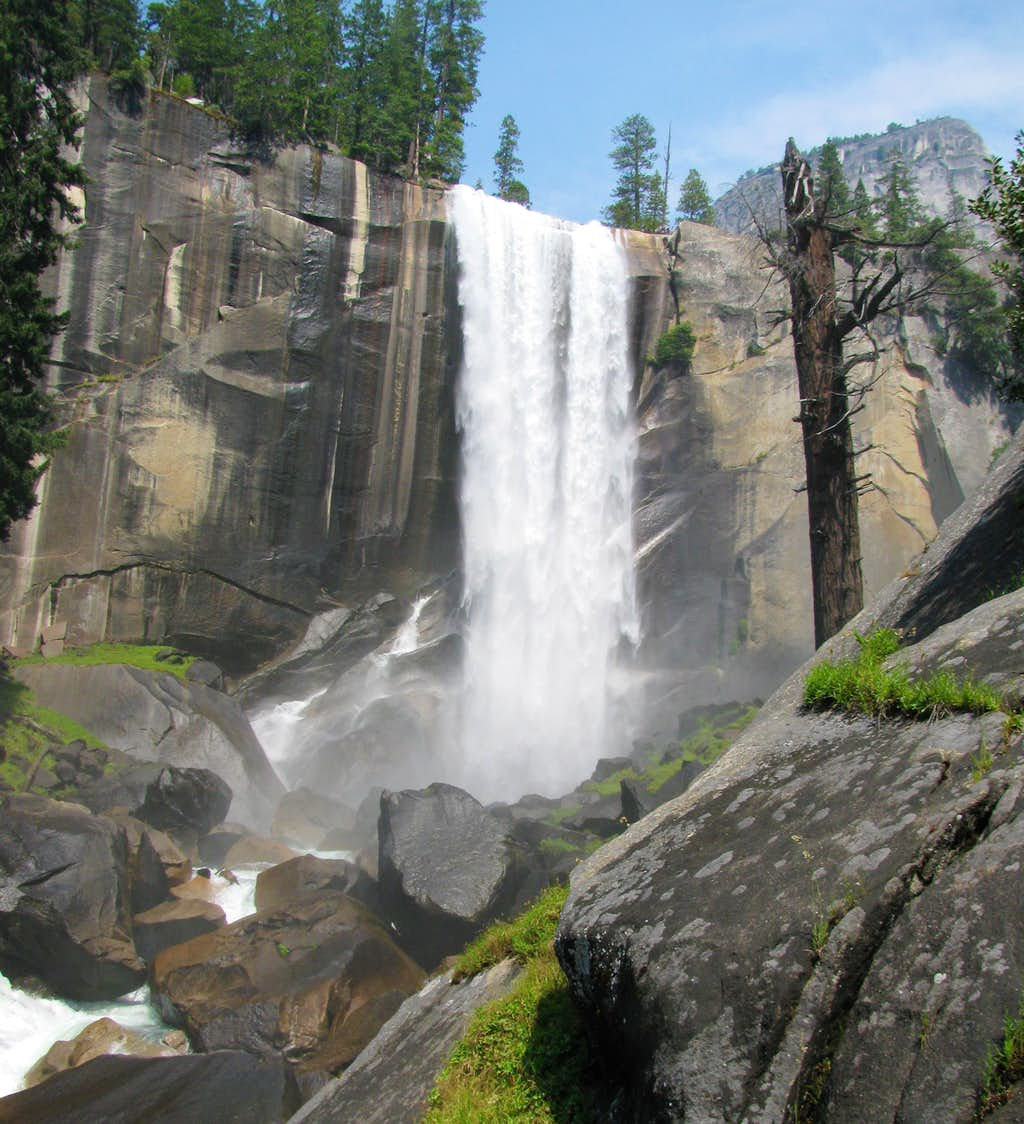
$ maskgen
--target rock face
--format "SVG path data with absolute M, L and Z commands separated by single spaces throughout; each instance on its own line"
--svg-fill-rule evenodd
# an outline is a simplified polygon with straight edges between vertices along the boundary
M 81 153 L 90 179 L 78 249 L 52 275 L 53 290 L 72 316 L 54 356 L 53 382 L 69 400 L 70 440 L 42 481 L 40 507 L 0 554 L 0 642 L 29 648 L 51 623 L 73 644 L 102 639 L 170 641 L 211 657 L 236 676 L 334 630 L 354 654 L 376 597 L 446 578 L 457 564 L 453 388 L 460 357 L 459 315 L 443 194 L 370 173 L 361 164 L 304 147 L 258 158 L 235 147 L 221 121 L 178 100 L 153 92 L 138 118 L 122 113 L 99 78 L 83 94 L 90 112 Z M 660 237 L 620 231 L 632 278 L 631 328 L 640 439 L 635 526 L 651 712 L 667 721 L 693 702 L 763 694 L 811 651 L 805 503 L 795 491 L 803 476 L 796 426 L 791 341 L 767 323 L 781 301 L 763 273 L 756 244 L 714 229 L 684 223 L 668 254 Z M 862 461 L 878 488 L 864 498 L 863 526 L 868 590 L 879 590 L 932 537 L 939 520 L 976 487 L 1007 427 L 1003 415 L 966 373 L 942 370 L 931 350 L 929 325 L 913 321 L 900 331 L 858 428 L 858 443 L 876 446 Z M 931 124 L 874 141 L 876 148 L 898 143 L 950 173 L 963 192 L 978 156 L 959 127 Z M 699 341 L 690 374 L 642 367 L 675 310 L 667 282 L 672 268 Z M 324 776 L 346 755 L 383 759 L 376 784 L 427 783 L 386 777 L 392 745 L 377 746 L 371 729 L 360 743 L 324 750 Z M 428 727 L 418 696 L 409 714 L 419 738 Z M 262 685 L 277 692 L 288 682 L 269 677 Z
M 1021 734 L 1000 715 L 937 714 L 931 722 L 860 718 L 802 710 L 802 672 L 785 683 L 734 747 L 681 797 L 659 808 L 576 870 L 556 942 L 559 958 L 612 1066 L 622 1075 L 626 1119 L 776 1121 L 793 1118 L 841 1121 L 974 1120 L 988 1046 L 1002 1039 L 1003 1018 L 1019 1011 L 1024 939 L 1018 921 L 1024 816 Z M 854 631 L 900 621 L 915 643 L 890 658 L 916 675 L 944 669 L 1017 690 L 1024 637 L 1024 593 L 988 600 L 973 573 L 992 575 L 997 592 L 1024 562 L 1019 509 L 1003 526 L 1004 550 L 987 549 L 995 515 L 1019 503 L 1024 444 L 1019 443 L 976 500 L 948 524 L 916 574 L 898 580 L 815 657 L 852 655 Z M 940 602 L 933 593 L 962 586 L 969 588 Z
M 470 938 L 512 902 L 519 876 L 515 852 L 501 822 L 487 812 L 471 795 L 451 785 L 435 784 L 425 790 L 383 794 L 379 827 L 379 877 L 381 896 L 386 915 L 397 922 L 402 941 L 421 964 L 430 968 L 446 955 L 458 952 Z
M 193 1045 L 204 1051 L 241 1048 L 260 1055 L 279 1052 L 303 1074 L 327 1074 L 339 1071 L 352 1060 L 408 995 L 419 989 L 423 974 L 395 945 L 369 911 L 336 891 L 325 891 L 313 898 L 293 900 L 279 909 L 264 911 L 159 953 L 150 973 L 155 999 L 167 1019 L 184 1026 Z
M 861 178 L 870 197 L 880 196 L 883 190 L 881 182 L 892 154 L 899 153 L 910 172 L 923 205 L 932 214 L 944 218 L 948 212 L 952 190 L 968 199 L 976 197 L 986 184 L 986 161 L 989 155 L 981 136 L 965 121 L 945 116 L 908 127 L 896 127 L 883 134 L 836 140 L 836 144 L 846 177 L 852 189 Z M 715 203 L 716 221 L 723 228 L 736 233 L 747 233 L 752 229 L 751 207 L 769 222 L 769 228 L 778 224 L 779 202 L 781 187 L 778 166 L 746 174 Z M 821 150 L 814 149 L 808 154 L 813 164 Z M 780 159 L 784 141 L 780 141 Z
M 35 1085 L 57 1073 L 82 1065 L 96 1057 L 113 1054 L 143 1057 L 174 1057 L 179 1055 L 173 1048 L 152 1042 L 109 1018 L 103 1017 L 90 1024 L 71 1040 L 56 1042 L 28 1073 L 25 1078 L 26 1088 Z
M 0 968 L 11 979 L 37 975 L 60 995 L 78 999 L 113 998 L 141 985 L 145 970 L 132 945 L 126 841 L 122 830 L 111 821 L 91 815 L 84 807 L 27 794 L 0 796 Z
M 16 677 L 32 689 L 38 702 L 71 717 L 111 747 L 125 751 L 136 759 L 214 771 L 237 797 L 232 805 L 235 815 L 256 827 L 269 823 L 283 787 L 236 701 L 200 683 L 183 682 L 169 673 L 156 673 L 121 664 L 86 666 L 51 664 L 31 664 L 16 668 Z M 208 832 L 212 822 L 200 829 Z M 158 828 L 166 825 L 150 820 Z

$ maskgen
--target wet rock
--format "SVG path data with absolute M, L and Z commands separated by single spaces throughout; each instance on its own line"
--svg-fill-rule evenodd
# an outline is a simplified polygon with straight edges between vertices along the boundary
M 60 1072 L 83 1064 L 99 1056 L 111 1054 L 145 1057 L 176 1057 L 181 1052 L 166 1045 L 154 1043 L 136 1032 L 122 1026 L 113 1019 L 103 1017 L 91 1023 L 72 1039 L 57 1041 L 24 1077 L 25 1087 L 31 1087 Z
M 209 769 L 162 767 L 159 773 L 147 787 L 143 801 L 136 813 L 137 818 L 171 834 L 192 840 L 207 834 L 213 826 L 223 821 L 232 802 L 231 790 L 227 783 Z
M 375 882 L 356 864 L 343 860 L 328 860 L 309 855 L 301 855 L 260 872 L 256 878 L 255 905 L 259 911 L 278 909 L 295 900 L 317 895 L 325 891 L 338 891 L 376 911 L 379 905 L 379 893 Z
M 452 985 L 451 973 L 431 979 L 420 992 L 408 999 L 338 1079 L 331 1081 L 292 1118 L 288 1124 L 323 1124 L 343 1120 L 357 1120 L 365 1124 L 417 1124 L 425 1115 L 428 1097 L 440 1070 L 467 1027 L 474 1010 L 510 991 L 520 971 L 514 961 L 505 961 L 467 980 Z
M 209 660 L 197 659 L 190 664 L 185 673 L 186 680 L 198 683 L 218 691 L 222 691 L 224 687 L 224 678 L 221 669 L 215 664 Z
M 351 1061 L 405 997 L 419 989 L 423 974 L 396 945 L 365 907 L 334 891 L 323 891 L 319 896 L 294 900 L 280 909 L 261 912 L 158 954 L 150 972 L 155 1000 L 167 1020 L 183 1026 L 197 1050 L 240 1048 L 258 1054 L 281 1052 L 291 1065 L 308 1074 L 336 1072 Z
M 164 902 L 135 916 L 133 920 L 134 941 L 137 952 L 147 963 L 151 963 L 160 951 L 210 932 L 224 925 L 226 921 L 224 911 L 217 905 L 196 896 Z
M 387 917 L 397 923 L 401 941 L 421 963 L 431 967 L 448 954 L 458 951 L 475 932 L 502 912 L 513 901 L 521 874 L 515 851 L 502 824 L 465 791 L 446 784 L 434 784 L 424 790 L 383 794 L 379 830 L 379 878 L 382 900 Z
M 276 864 L 285 862 L 297 856 L 294 850 L 278 840 L 261 836 L 247 835 L 235 841 L 226 853 L 223 865 L 229 868 L 244 865 L 265 863 Z
M 127 844 L 123 830 L 105 818 L 94 816 L 81 806 L 26 794 L 0 796 L 0 969 L 12 979 L 37 975 L 59 994 L 78 999 L 112 998 L 140 985 L 145 970 L 131 943 L 130 900 Z
M 355 813 L 341 802 L 306 788 L 302 788 L 286 793 L 282 798 L 275 812 L 272 828 L 273 835 L 294 846 L 313 848 L 318 847 L 325 835 L 332 831 L 352 831 L 355 825 Z
M 222 1051 L 206 1054 L 156 1058 L 103 1055 L 55 1075 L 36 1086 L 0 1100 L 0 1124 L 110 1124 L 114 1121 L 160 1121 L 164 1124 L 195 1124 L 200 1121 L 244 1122 L 248 1124 L 277 1124 L 294 1112 L 299 1100 L 295 1086 L 279 1057 L 255 1057 L 242 1051 Z

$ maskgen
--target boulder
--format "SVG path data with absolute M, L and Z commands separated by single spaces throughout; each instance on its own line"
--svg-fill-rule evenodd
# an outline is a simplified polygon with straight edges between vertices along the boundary
M 295 900 L 329 891 L 341 892 L 374 910 L 378 908 L 378 891 L 375 883 L 368 874 L 355 864 L 344 860 L 328 860 L 309 855 L 301 855 L 259 873 L 256 881 L 255 902 L 258 911 L 278 909 Z
M 210 872 L 208 868 L 198 868 L 194 876 L 188 881 L 172 888 L 171 895 L 177 900 L 198 900 L 215 904 L 217 889 L 210 877 Z
M 250 829 L 244 825 L 230 822 L 225 822 L 218 825 L 200 839 L 198 847 L 200 859 L 211 866 L 219 868 L 225 865 L 225 859 L 228 852 L 235 842 L 249 834 Z
M 131 943 L 130 898 L 127 844 L 123 830 L 106 818 L 94 816 L 82 806 L 27 794 L 0 796 L 0 969 L 12 979 L 36 975 L 62 996 L 78 999 L 112 998 L 140 985 L 145 970 Z
M 468 793 L 451 785 L 435 784 L 424 790 L 382 794 L 379 833 L 379 881 L 385 916 L 397 923 L 400 939 L 418 961 L 429 967 L 461 948 L 477 931 L 504 911 L 514 899 L 521 872 L 515 850 L 502 824 Z
M 247 835 L 235 841 L 225 855 L 223 865 L 229 868 L 242 865 L 283 863 L 297 856 L 294 850 L 278 840 L 261 836 Z
M 103 1017 L 91 1023 L 72 1039 L 57 1041 L 24 1077 L 25 1087 L 31 1087 L 62 1071 L 79 1066 L 99 1056 L 111 1054 L 145 1057 L 176 1057 L 180 1052 L 167 1045 L 155 1043 L 108 1017 Z
M 284 790 L 237 701 L 199 682 L 184 682 L 168 672 L 154 672 L 119 664 L 84 666 L 60 664 L 35 664 L 18 666 L 15 676 L 34 691 L 37 701 L 75 719 L 108 745 L 139 760 L 211 770 L 226 781 L 234 795 L 234 816 L 257 827 L 268 825 L 273 807 Z
M 123 811 L 115 809 L 103 814 L 124 828 L 130 851 L 136 845 L 141 846 L 144 838 L 149 848 L 154 851 L 159 860 L 168 888 L 183 884 L 192 877 L 192 865 L 190 860 L 176 843 L 164 832 L 150 824 L 146 824 Z
M 224 820 L 232 800 L 231 790 L 227 783 L 209 769 L 177 767 L 163 767 L 146 789 L 144 799 L 136 814 L 139 819 L 173 835 L 193 840 L 208 833 L 212 827 Z
M 364 906 L 335 891 L 325 891 L 317 896 L 294 900 L 282 908 L 258 913 L 158 954 L 150 972 L 154 999 L 167 1021 L 184 1027 L 194 1048 L 206 1051 L 237 1047 L 258 1054 L 281 1052 L 289 1063 L 305 1074 L 338 1072 L 353 1059 L 405 997 L 419 989 L 423 975 Z
M 655 810 L 576 869 L 559 927 L 555 949 L 610 1071 L 619 1075 L 624 1118 L 774 1121 L 798 1118 L 846 1122 L 975 1119 L 989 1048 L 1002 1041 L 1005 1018 L 1019 1013 L 1024 952 L 1018 905 L 1024 892 L 1024 778 L 1020 732 L 1000 714 L 935 713 L 930 722 L 807 711 L 802 705 L 804 668 L 781 687 L 738 741 L 681 796 Z M 817 654 L 815 660 L 853 656 L 857 637 L 880 625 L 900 628 L 913 643 L 890 658 L 914 677 L 944 669 L 1004 688 L 1017 681 L 1024 638 L 1024 591 L 990 598 L 1021 570 L 1022 440 L 973 500 L 949 521 L 925 555 Z
M 148 963 L 152 962 L 158 953 L 165 949 L 212 931 L 224 925 L 226 920 L 223 909 L 213 903 L 194 896 L 162 903 L 144 912 L 135 915 L 133 919 L 134 941 L 139 956 Z
M 163 1124 L 193 1124 L 213 1121 L 236 1124 L 278 1124 L 298 1108 L 297 1088 L 279 1057 L 256 1057 L 241 1051 L 220 1051 L 206 1054 L 153 1058 L 103 1055 L 55 1075 L 33 1087 L 0 1100 L 0 1124 L 111 1124 L 115 1122 L 159 1121 Z
M 340 802 L 306 788 L 301 788 L 284 794 L 275 812 L 271 830 L 274 836 L 300 848 L 316 848 L 327 833 L 334 831 L 352 831 L 355 825 L 355 812 Z
M 451 972 L 430 980 L 417 994 L 407 999 L 340 1077 L 329 1082 L 292 1117 L 288 1124 L 333 1124 L 337 1121 L 358 1121 L 362 1124 L 418 1124 L 426 1115 L 428 1097 L 440 1071 L 477 1008 L 508 993 L 519 975 L 519 966 L 513 961 L 507 960 L 455 985 L 451 981 Z

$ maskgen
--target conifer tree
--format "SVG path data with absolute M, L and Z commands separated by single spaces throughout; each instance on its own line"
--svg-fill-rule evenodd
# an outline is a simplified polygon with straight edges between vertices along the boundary
M 691 168 L 682 184 L 677 210 L 679 218 L 708 225 L 715 225 L 715 216 L 713 204 L 706 182 L 696 169 Z
M 69 189 L 84 184 L 82 169 L 64 156 L 66 148 L 75 144 L 81 122 L 69 95 L 69 87 L 85 65 L 68 0 L 6 0 L 0 10 L 0 332 L 0 539 L 7 539 L 12 522 L 26 516 L 35 505 L 34 487 L 44 465 L 41 459 L 59 443 L 52 433 L 51 403 L 41 387 L 52 337 L 66 325 L 66 315 L 55 313 L 53 301 L 40 293 L 39 277 L 67 243 L 61 224 L 76 220 L 79 214 L 69 197 Z
M 840 221 L 847 221 L 851 216 L 853 210 L 851 197 L 837 146 L 830 137 L 820 150 L 817 168 L 818 191 L 826 199 L 830 215 Z
M 654 169 L 657 144 L 653 125 L 645 116 L 634 113 L 614 129 L 612 135 L 615 145 L 610 154 L 613 164 L 619 175 L 613 193 L 613 200 L 603 211 L 604 222 L 614 226 L 654 232 L 659 228 L 664 207 L 664 193 L 661 177 Z
M 518 154 L 518 146 L 520 131 L 513 116 L 507 113 L 500 124 L 498 147 L 494 155 L 494 179 L 498 197 L 509 200 L 509 189 L 514 182 L 522 186 L 519 178 L 524 170 L 524 165 Z
M 911 175 L 899 150 L 894 150 L 888 161 L 886 171 L 882 179 L 883 195 L 879 203 L 885 235 L 890 240 L 906 239 L 923 220 L 924 213 Z

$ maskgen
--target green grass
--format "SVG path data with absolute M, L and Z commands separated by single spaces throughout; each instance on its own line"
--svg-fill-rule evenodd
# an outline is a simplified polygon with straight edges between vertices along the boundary
M 56 763 L 52 751 L 58 747 L 80 739 L 93 747 L 105 748 L 102 742 L 81 725 L 61 713 L 37 705 L 31 690 L 7 676 L 0 675 L 0 778 L 12 791 L 43 791 L 27 784 L 38 766 L 52 770 Z
M 599 1117 L 597 1085 L 600 1077 L 591 1055 L 583 1022 L 573 1003 L 565 980 L 550 946 L 531 959 L 510 994 L 477 1010 L 464 1036 L 442 1070 L 430 1098 L 425 1124 L 535 1124 L 596 1121 Z
M 124 664 L 145 670 L 170 673 L 182 679 L 196 657 L 186 655 L 166 646 L 156 645 L 136 645 L 120 643 L 100 643 L 83 647 L 66 649 L 61 655 L 49 657 L 34 654 L 14 661 L 15 665 L 46 664 L 68 664 L 78 666 L 95 666 L 113 664 Z
M 492 925 L 469 944 L 456 962 L 453 977 L 455 981 L 471 976 L 509 957 L 525 962 L 549 946 L 553 940 L 559 915 L 568 894 L 568 885 L 554 885 L 549 887 L 521 914 L 510 921 L 499 921 Z
M 913 681 L 903 667 L 886 668 L 882 662 L 899 648 L 898 639 L 892 630 L 882 629 L 865 637 L 855 634 L 861 649 L 856 660 L 825 661 L 813 667 L 804 681 L 804 706 L 815 709 L 828 709 L 879 716 L 903 716 L 918 719 L 934 718 L 951 712 L 986 713 L 1007 709 L 1001 695 L 989 686 L 970 679 L 959 679 L 945 670 Z
M 579 854 L 580 846 L 567 839 L 555 836 L 543 838 L 538 846 L 541 853 L 549 856 L 559 856 L 569 854 Z
M 1002 1041 L 989 1048 L 985 1062 L 983 1082 L 978 1098 L 976 1119 L 982 1119 L 1008 1100 L 1012 1086 L 1024 1079 L 1024 1000 L 1022 1000 L 1017 1015 L 1007 1015 L 1004 1020 Z

